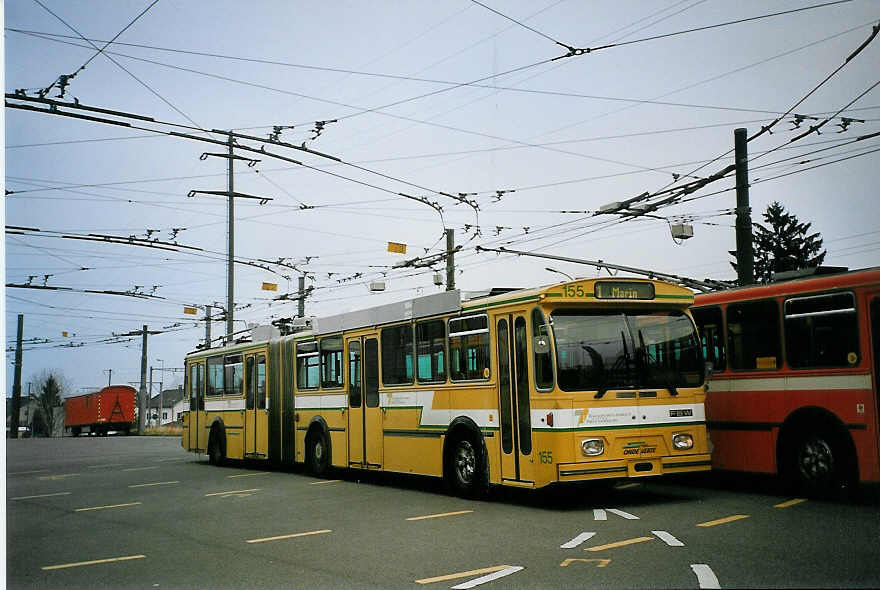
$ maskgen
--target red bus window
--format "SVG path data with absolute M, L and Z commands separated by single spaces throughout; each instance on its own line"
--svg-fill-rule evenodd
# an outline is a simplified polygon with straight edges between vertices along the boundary
M 731 368 L 737 370 L 778 369 L 781 365 L 780 353 L 779 312 L 777 302 L 773 300 L 759 301 L 729 305 L 727 309 L 728 355 Z
M 787 299 L 784 304 L 786 351 L 786 357 L 789 365 L 794 368 L 845 367 L 857 365 L 860 359 L 858 337 L 858 328 L 854 295 L 847 292 Z

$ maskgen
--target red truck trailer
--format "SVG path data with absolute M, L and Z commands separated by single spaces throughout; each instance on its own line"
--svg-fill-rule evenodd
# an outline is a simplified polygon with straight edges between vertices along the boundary
M 87 428 L 87 432 L 101 436 L 106 436 L 109 431 L 123 432 L 127 435 L 135 418 L 136 396 L 136 391 L 133 387 L 126 385 L 111 385 L 96 393 L 86 394 L 65 399 L 65 428 L 69 429 L 73 436 L 78 436 Z

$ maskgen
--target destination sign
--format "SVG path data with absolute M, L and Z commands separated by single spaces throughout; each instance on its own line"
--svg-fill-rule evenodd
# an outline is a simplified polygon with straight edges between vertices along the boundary
M 594 290 L 596 299 L 619 299 L 642 300 L 651 300 L 655 298 L 655 291 L 653 283 L 611 281 L 595 282 Z

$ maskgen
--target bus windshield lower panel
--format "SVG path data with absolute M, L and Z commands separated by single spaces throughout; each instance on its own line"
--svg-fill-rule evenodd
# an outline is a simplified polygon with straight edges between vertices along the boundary
M 602 393 L 611 389 L 663 388 L 676 395 L 678 387 L 698 387 L 704 382 L 704 370 L 698 338 L 693 322 L 682 311 L 628 310 L 623 313 L 610 314 L 606 311 L 584 310 L 557 310 L 551 314 L 551 324 L 556 346 L 558 385 L 564 392 L 595 391 Z

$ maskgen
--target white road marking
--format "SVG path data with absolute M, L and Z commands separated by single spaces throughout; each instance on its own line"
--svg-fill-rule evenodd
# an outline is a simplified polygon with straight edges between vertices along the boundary
M 146 487 L 166 485 L 171 485 L 181 483 L 178 481 L 168 481 L 166 482 L 145 483 L 143 484 L 129 485 L 128 488 L 135 488 Z
M 8 476 L 17 475 L 33 474 L 38 473 L 44 473 L 48 471 L 49 470 L 44 469 L 42 470 L 36 470 L 19 472 L 15 472 L 7 473 Z
M 99 510 L 107 509 L 140 505 L 143 504 L 140 502 L 129 503 L 112 505 L 101 506 L 95 507 L 79 508 L 74 511 L 81 512 Z
M 223 496 L 239 494 L 244 494 L 244 493 L 260 491 L 260 488 L 256 488 L 254 489 L 250 489 L 240 490 L 221 492 L 211 493 L 205 494 L 205 497 L 219 496 Z
M 607 515 L 605 510 L 603 509 L 595 509 L 593 510 L 594 514 L 594 520 L 599 521 L 603 521 L 607 520 Z
M 512 566 L 503 570 L 477 578 L 461 584 L 452 587 L 452 590 L 465 590 L 515 573 L 524 569 L 524 566 Z
M 322 530 L 319 530 L 307 532 L 284 535 L 258 539 L 246 540 L 246 543 L 252 544 L 268 542 L 300 537 L 307 536 L 330 533 L 333 531 L 329 529 Z
M 72 492 L 60 492 L 56 493 L 53 493 L 36 495 L 17 497 L 10 498 L 10 500 L 20 500 L 40 498 L 58 496 L 66 495 L 70 495 Z
M 678 547 L 685 546 L 685 544 L 669 533 L 665 531 L 652 531 L 653 534 L 665 542 L 668 546 Z
M 716 576 L 709 566 L 705 564 L 691 564 L 691 568 L 697 577 L 699 586 L 702 589 L 720 589 L 721 587 L 719 582 Z
M 593 532 L 583 532 L 574 538 L 567 542 L 559 547 L 565 549 L 574 548 L 578 546 L 587 540 L 593 537 L 597 533 Z
M 128 468 L 123 470 L 123 471 L 128 472 L 146 470 L 158 469 L 158 466 L 152 466 L 150 467 L 146 467 Z
M 42 567 L 43 570 L 52 570 L 61 569 L 107 563 L 147 558 L 145 555 L 133 555 L 122 557 L 87 561 L 49 566 Z
M 612 509 L 608 508 L 607 511 L 624 518 L 630 520 L 638 520 L 639 517 L 624 511 L 617 509 Z

